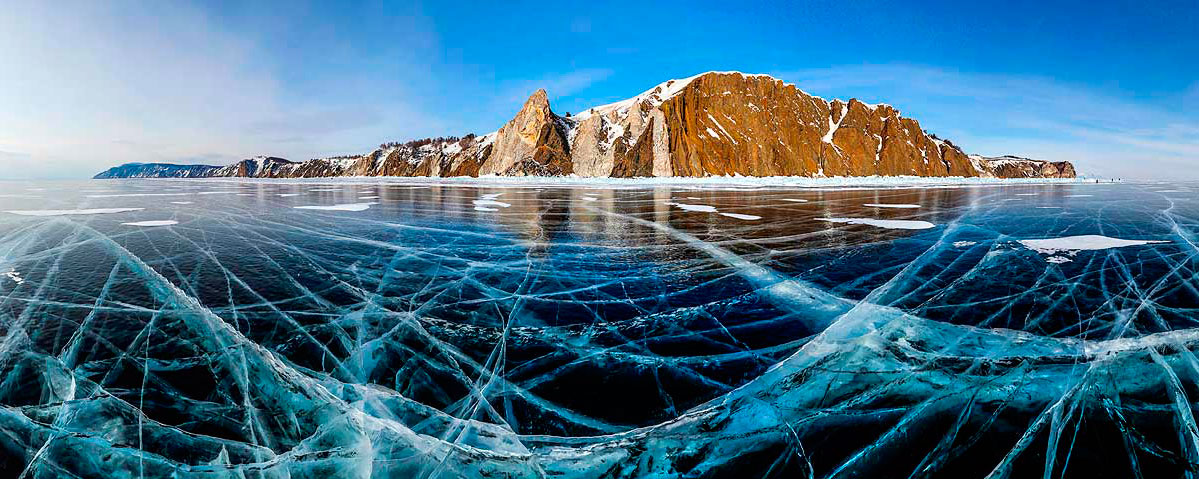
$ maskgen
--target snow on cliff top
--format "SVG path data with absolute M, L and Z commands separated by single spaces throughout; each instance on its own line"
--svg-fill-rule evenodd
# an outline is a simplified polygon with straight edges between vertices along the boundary
M 737 74 L 747 77 L 763 77 L 775 79 L 769 75 L 763 74 L 748 74 L 736 71 L 708 71 L 685 78 L 668 80 L 634 97 L 624 100 L 591 108 L 574 116 L 573 120 L 580 121 L 585 120 L 596 113 L 605 114 L 614 111 L 620 115 L 624 115 L 632 107 L 646 100 L 656 107 L 682 92 L 684 88 L 697 78 L 710 74 Z
M 644 101 L 648 100 L 653 107 L 659 106 L 666 101 L 682 92 L 694 79 L 710 74 L 737 74 L 746 77 L 761 77 L 779 81 L 786 85 L 795 85 L 767 74 L 749 74 L 737 71 L 708 71 L 685 78 L 668 80 L 636 96 L 621 101 L 590 108 L 574 116 L 571 120 L 578 122 L 585 120 L 597 113 L 603 115 L 614 112 L 619 116 L 623 116 L 634 106 Z M 848 104 L 851 101 L 856 100 L 872 112 L 881 106 L 895 107 L 886 103 L 868 103 L 861 100 L 852 98 L 848 100 L 833 100 Z M 814 95 L 796 87 L 797 91 L 807 96 L 831 105 L 830 100 Z

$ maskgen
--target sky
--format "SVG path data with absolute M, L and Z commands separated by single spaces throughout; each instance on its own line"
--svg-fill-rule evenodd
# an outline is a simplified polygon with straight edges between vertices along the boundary
M 260 154 L 299 160 L 333 155 L 365 153 L 382 142 L 493 131 L 512 117 L 533 90 L 545 88 L 556 113 L 573 112 L 630 97 L 664 81 L 711 70 L 771 74 L 817 96 L 890 103 L 931 131 L 974 153 L 1073 161 L 1083 174 L 1128 178 L 1199 178 L 1199 2 L 904 2 L 579 2 L 319 2 L 100 2 L 0 0 L 0 129 L 0 179 L 84 178 L 122 162 L 225 163 Z

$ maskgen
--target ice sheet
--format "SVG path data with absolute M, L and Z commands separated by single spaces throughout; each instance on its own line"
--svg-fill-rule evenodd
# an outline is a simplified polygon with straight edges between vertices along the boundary
M 484 182 L 441 185 L 370 183 L 383 204 L 336 214 L 366 188 L 349 185 L 292 199 L 274 182 L 142 181 L 36 184 L 45 198 L 0 198 L 0 211 L 137 208 L 123 215 L 0 216 L 0 477 L 326 478 L 596 478 L 850 477 L 991 478 L 1188 477 L 1199 455 L 1193 446 L 1199 304 L 1195 258 L 1199 204 L 1170 200 L 1151 190 L 1189 186 L 1047 184 L 806 188 L 744 184 L 567 185 L 519 180 L 515 187 Z M 98 184 L 121 194 L 223 190 L 256 192 L 192 197 L 198 207 L 176 208 L 166 196 L 85 197 Z M 167 219 L 188 226 L 144 229 L 125 224 Z M 863 204 L 920 204 L 918 209 L 878 209 Z M 1013 191 L 1038 193 L 1005 205 Z

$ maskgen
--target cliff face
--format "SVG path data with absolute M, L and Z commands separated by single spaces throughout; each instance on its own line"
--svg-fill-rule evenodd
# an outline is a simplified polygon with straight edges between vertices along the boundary
M 544 90 L 536 91 L 509 122 L 493 133 L 479 137 L 443 138 L 385 145 L 363 156 L 315 159 L 300 163 L 269 157 L 257 157 L 225 167 L 196 166 L 145 170 L 119 166 L 96 177 L 165 176 L 311 177 L 334 176 L 539 176 L 638 177 L 743 175 L 748 176 L 958 176 L 1070 178 L 1076 174 L 1068 162 L 1052 163 L 1013 157 L 987 158 L 967 155 L 953 143 L 925 132 L 916 120 L 904 117 L 891 105 L 870 105 L 854 99 L 826 101 L 766 75 L 711 72 L 680 80 L 671 80 L 628 100 L 589 109 L 572 118 L 555 115 Z
M 681 176 L 731 175 L 762 176 L 869 176 L 873 175 L 958 176 L 977 176 L 966 156 L 956 149 L 936 142 L 926 135 L 915 120 L 901 117 L 898 111 L 887 105 L 869 105 L 856 100 L 827 102 L 769 76 L 711 73 L 695 78 L 680 92 L 661 104 L 667 123 L 672 172 Z
M 294 176 L 294 172 L 303 164 L 276 157 L 261 156 L 243 160 L 216 170 L 209 176 L 216 177 L 235 177 L 266 178 Z

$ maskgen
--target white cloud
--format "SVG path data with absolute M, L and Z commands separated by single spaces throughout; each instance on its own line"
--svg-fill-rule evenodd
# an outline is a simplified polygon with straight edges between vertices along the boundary
M 111 2 L 16 2 L 0 18 L 0 85 L 0 150 L 21 152 L 28 161 L 0 156 L 0 179 L 19 171 L 23 177 L 87 177 L 109 166 L 130 161 L 184 161 L 201 158 L 226 162 L 256 154 L 305 156 L 359 147 L 388 139 L 386 135 L 397 127 L 419 124 L 420 113 L 393 105 L 387 113 L 371 107 L 329 101 L 298 102 L 276 78 L 272 60 L 258 37 L 222 28 L 204 11 L 191 5 L 168 2 L 133 3 Z M 330 91 L 343 91 L 344 85 L 331 84 Z M 345 74 L 347 85 L 354 78 Z

